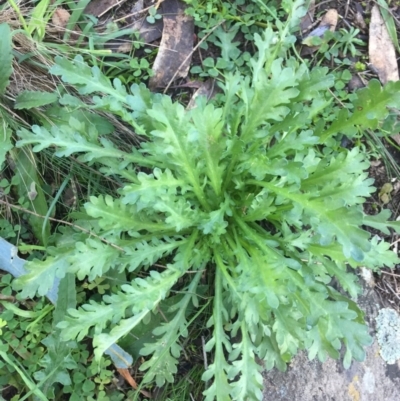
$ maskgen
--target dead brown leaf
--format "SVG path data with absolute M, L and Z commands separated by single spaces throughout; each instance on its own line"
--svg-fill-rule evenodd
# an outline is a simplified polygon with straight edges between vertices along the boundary
M 398 145 L 400 146 L 400 134 L 394 134 L 396 135 L 392 135 L 391 137 L 397 144 Z
M 354 14 L 354 19 L 353 21 L 356 26 L 361 30 L 364 32 L 367 28 L 367 26 L 363 17 L 363 10 L 360 4 L 359 3 L 355 3 L 356 11 Z
M 215 80 L 211 79 L 200 83 L 200 84 L 195 92 L 191 98 L 187 106 L 187 110 L 189 110 L 195 107 L 196 107 L 196 99 L 200 96 L 205 96 L 208 100 L 212 98 L 214 96 L 215 92 Z
M 321 20 L 320 25 L 321 26 L 328 26 L 330 31 L 334 32 L 335 31 L 338 19 L 338 13 L 336 9 L 329 9 L 326 13 Z
M 70 13 L 66 10 L 64 8 L 58 7 L 57 8 L 54 12 L 52 18 L 52 22 L 54 26 L 55 27 L 60 29 L 60 31 L 64 31 L 68 23 L 70 17 Z
M 395 81 L 399 80 L 399 74 L 397 64 L 395 49 L 379 10 L 378 6 L 374 5 L 371 11 L 371 19 L 369 33 L 369 58 L 371 63 L 376 70 L 382 85 L 390 81 Z
M 163 3 L 163 22 L 164 24 L 162 37 L 159 50 L 153 66 L 154 75 L 150 80 L 149 85 L 152 89 L 164 87 L 168 85 L 172 79 L 181 78 L 186 77 L 190 68 L 191 56 L 193 50 L 194 34 L 194 23 L 192 17 L 185 15 L 185 10 L 186 6 L 181 0 L 165 0 Z
M 137 388 L 138 390 L 138 386 L 136 382 L 132 377 L 128 369 L 118 368 L 117 369 L 118 371 L 129 384 L 130 386 L 136 390 Z M 152 394 L 144 390 L 140 390 L 140 391 L 144 396 L 148 398 L 152 398 Z
M 357 75 L 353 75 L 351 79 L 348 83 L 348 90 L 352 92 L 353 91 L 363 88 L 365 85 L 363 81 L 360 76 L 356 74 Z
M 303 17 L 301 20 L 300 24 L 300 28 L 301 32 L 303 32 L 309 29 L 309 28 L 312 24 L 314 20 L 315 8 L 315 0 L 311 0 L 310 5 L 309 3 L 309 8 L 307 12 Z
M 338 13 L 336 9 L 329 9 L 326 13 L 322 18 L 317 28 L 310 32 L 303 40 L 305 43 L 305 39 L 310 38 L 316 36 L 322 37 L 328 29 L 333 32 L 335 31 L 338 19 Z M 301 56 L 306 56 L 311 54 L 318 50 L 319 46 L 304 46 L 301 51 Z
M 71 15 L 70 14 L 66 9 L 59 7 L 57 7 L 52 17 L 52 22 L 55 30 L 59 32 L 65 32 Z M 73 30 L 69 32 L 71 39 L 76 39 L 79 37 L 79 33 L 81 32 L 80 28 L 76 25 L 73 29 Z

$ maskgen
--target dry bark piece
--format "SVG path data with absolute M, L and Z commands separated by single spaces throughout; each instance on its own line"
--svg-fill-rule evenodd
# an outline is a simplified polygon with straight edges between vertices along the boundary
M 193 47 L 194 37 L 194 23 L 192 17 L 188 16 L 184 13 L 186 6 L 181 0 L 165 0 L 163 3 L 163 20 L 164 26 L 159 51 L 153 66 L 153 70 L 155 74 L 150 80 L 149 85 L 151 89 L 165 87 L 174 79 L 186 77 L 189 71 Z
M 143 0 L 138 0 L 133 6 L 130 11 L 130 14 L 126 18 L 126 20 L 129 24 L 124 28 L 131 28 L 136 32 L 138 32 L 141 39 L 145 43 L 150 43 L 161 38 L 163 29 L 163 19 L 156 19 L 154 23 L 149 23 L 147 20 L 147 11 L 148 7 L 145 8 Z M 158 12 L 161 15 L 163 15 L 163 6 L 161 3 Z
M 395 49 L 379 10 L 378 6 L 374 5 L 371 11 L 371 19 L 369 33 L 369 56 L 370 62 L 374 67 L 382 84 L 384 84 L 390 81 L 395 81 L 399 80 L 399 74 L 397 64 Z
M 145 17 L 123 28 L 126 29 L 131 28 L 133 32 L 139 33 L 139 36 L 142 41 L 147 44 L 161 38 L 163 29 L 163 24 L 162 19 L 156 20 L 157 21 L 153 24 L 148 23 Z M 136 40 L 131 37 L 127 35 L 125 35 L 107 42 L 106 43 L 106 48 L 114 53 L 129 53 L 132 49 L 132 40 Z
M 317 28 L 310 32 L 307 37 L 303 39 L 303 45 L 305 40 L 312 37 L 322 37 L 327 30 L 334 32 L 335 31 L 338 19 L 338 13 L 336 9 L 329 9 L 326 13 L 322 18 Z M 304 46 L 301 51 L 301 56 L 305 56 L 314 53 L 318 48 L 318 46 Z
M 96 17 L 100 17 L 113 8 L 121 5 L 127 0 L 92 0 L 86 7 L 84 11 L 85 14 L 90 14 L 95 16 Z
M 163 19 L 157 19 L 154 23 L 150 24 L 147 20 L 145 16 L 132 23 L 125 28 L 131 28 L 135 31 L 139 33 L 140 38 L 142 39 L 144 43 L 150 43 L 162 37 L 163 28 L 164 26 Z M 160 11 L 160 15 L 164 13 Z
M 125 16 L 125 21 L 129 23 L 123 29 L 130 29 L 134 32 L 139 34 L 140 39 L 145 43 L 151 43 L 157 39 L 161 38 L 163 29 L 163 19 L 158 19 L 152 24 L 147 21 L 147 15 L 148 7 L 145 9 L 143 0 L 139 0 L 131 7 L 129 15 Z M 111 40 L 106 43 L 106 48 L 117 53 L 126 53 L 132 51 L 132 39 L 129 35 L 125 35 Z M 158 13 L 162 15 L 162 5 L 161 3 Z
M 375 5 L 371 11 L 371 16 L 369 40 L 369 54 L 370 62 L 377 73 L 382 84 L 385 84 L 389 81 L 399 81 L 399 75 L 396 57 L 396 53 L 394 45 L 390 37 L 378 7 Z M 396 143 L 400 145 L 400 134 L 396 134 L 391 136 L 391 137 Z

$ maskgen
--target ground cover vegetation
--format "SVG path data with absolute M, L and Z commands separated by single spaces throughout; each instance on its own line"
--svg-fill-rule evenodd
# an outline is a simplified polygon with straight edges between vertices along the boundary
M 185 109 L 186 96 L 178 91 L 170 95 L 151 92 L 144 82 L 152 75 L 147 58 L 120 55 L 108 61 L 103 39 L 93 29 L 93 21 L 82 14 L 85 1 L 72 4 L 70 27 L 78 23 L 86 42 L 70 44 L 66 33 L 62 41 L 47 42 L 46 30 L 54 5 L 42 0 L 26 14 L 15 1 L 2 7 L 18 18 L 0 25 L 0 81 L 2 128 L 0 141 L 1 201 L 0 237 L 18 246 L 27 273 L 15 278 L 9 273 L 1 276 L 0 351 L 0 382 L 5 399 L 113 400 L 136 399 L 262 400 L 262 369 L 284 369 L 298 350 L 306 349 L 310 358 L 343 357 L 344 366 L 364 358 L 364 347 L 372 341 L 355 300 L 360 290 L 354 270 L 361 266 L 377 271 L 384 267 L 394 267 L 400 260 L 381 237 L 369 233 L 366 226 L 380 233 L 400 232 L 400 222 L 392 221 L 390 211 L 380 207 L 375 214 L 366 214 L 362 206 L 376 189 L 367 171 L 372 147 L 394 124 L 395 110 L 400 108 L 400 84 L 392 81 L 384 86 L 372 79 L 366 87 L 350 94 L 343 89 L 350 79 L 351 59 L 363 44 L 353 29 L 329 33 L 314 41 L 320 46 L 316 55 L 306 60 L 296 50 L 299 23 L 309 5 L 303 1 L 221 3 L 188 1 L 188 12 L 198 24 L 201 46 L 211 53 L 190 70 L 194 77 L 217 78 L 218 94 L 211 100 L 199 97 L 194 108 Z M 16 74 L 23 75 L 23 68 L 37 68 L 48 86 L 16 87 Z M 182 373 L 182 361 L 189 361 L 193 355 L 203 361 L 187 374 Z M 129 386 L 117 379 L 114 370 L 125 376 Z M 156 9 L 151 9 L 150 22 L 158 20 Z M 31 47 L 29 53 L 20 51 L 26 41 Z M 364 141 L 368 129 L 376 141 Z M 106 35 L 118 36 L 109 26 Z

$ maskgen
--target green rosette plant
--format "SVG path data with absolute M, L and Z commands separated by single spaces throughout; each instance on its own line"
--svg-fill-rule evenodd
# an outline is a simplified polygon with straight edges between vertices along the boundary
M 18 146 L 32 145 L 35 152 L 52 147 L 58 157 L 75 156 L 80 162 L 98 166 L 103 173 L 119 178 L 123 184 L 117 196 L 92 196 L 76 216 L 76 224 L 89 230 L 90 234 L 66 227 L 44 261 L 35 260 L 25 264 L 30 273 L 17 279 L 15 285 L 24 297 L 46 294 L 55 279 L 72 272 L 79 279 L 92 281 L 102 276 L 125 273 L 136 278 L 104 294 L 101 300 L 92 300 L 69 312 L 59 325 L 64 340 L 80 340 L 92 336 L 96 359 L 100 359 L 106 350 L 158 313 L 158 307 L 169 300 L 169 319 L 158 326 L 140 352 L 147 359 L 139 368 L 146 372 L 143 383 L 155 380 L 159 386 L 172 381 L 182 350 L 180 339 L 187 337 L 193 316 L 208 302 L 212 302 L 212 313 L 206 324 L 211 334 L 205 347 L 210 359 L 202 379 L 207 383 L 204 400 L 262 400 L 262 367 L 283 369 L 299 350 L 306 349 L 310 358 L 337 358 L 344 346 L 344 364 L 347 368 L 353 359 L 362 360 L 365 355 L 363 347 L 371 342 L 361 309 L 354 302 L 360 290 L 354 270 L 360 266 L 376 269 L 398 263 L 398 259 L 385 242 L 364 229 L 369 226 L 387 233 L 390 227 L 400 233 L 400 222 L 389 222 L 390 213 L 385 210 L 374 216 L 365 215 L 362 204 L 375 190 L 367 172 L 369 164 L 360 148 L 344 149 L 334 137 L 345 134 L 350 138 L 364 128 L 376 129 L 388 113 L 388 107 L 400 106 L 400 83 L 390 83 L 383 88 L 376 80 L 360 91 L 351 109 L 333 107 L 328 89 L 335 83 L 325 68 L 308 69 L 304 64 L 286 56 L 292 40 L 284 24 L 278 34 L 267 28 L 263 37 L 256 36 L 257 54 L 251 59 L 252 77 L 230 74 L 221 85 L 223 96 L 213 104 L 200 98 L 195 109 L 187 110 L 168 96 L 152 93 L 142 85 L 133 85 L 129 91 L 117 80 L 111 82 L 95 67 L 89 68 L 78 55 L 73 61 L 58 57 L 51 71 L 91 100 L 87 105 L 77 97 L 65 94 L 60 101 L 64 107 L 101 110 L 116 114 L 143 137 L 140 147 L 123 152 L 108 135 L 100 135 L 95 125 L 71 118 L 69 125 L 53 126 L 50 130 L 37 126 L 19 132 Z M 328 110 L 331 116 L 328 122 L 320 117 Z

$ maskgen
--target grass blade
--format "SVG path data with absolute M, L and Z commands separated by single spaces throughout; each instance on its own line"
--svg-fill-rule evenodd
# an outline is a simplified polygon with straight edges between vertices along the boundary
M 10 27 L 5 22 L 0 25 L 0 94 L 3 94 L 9 83 L 9 79 L 12 73 L 12 58 L 13 60 L 12 51 L 11 32 Z

